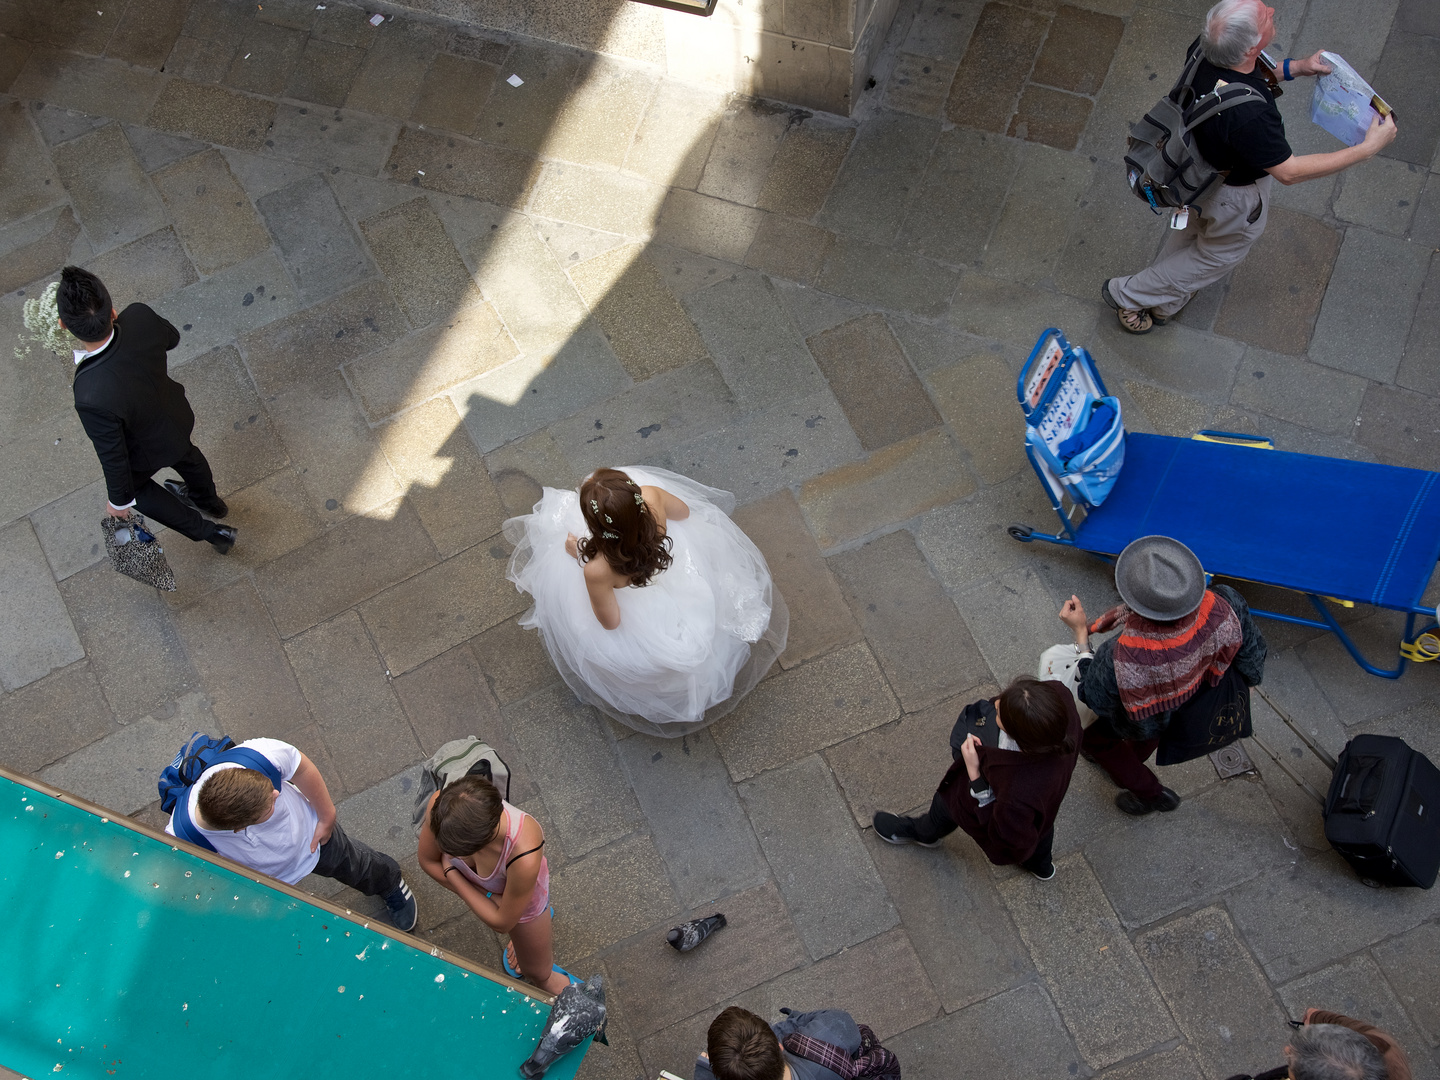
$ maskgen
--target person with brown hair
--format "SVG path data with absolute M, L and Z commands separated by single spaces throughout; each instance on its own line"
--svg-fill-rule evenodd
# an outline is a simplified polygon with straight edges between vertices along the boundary
M 787 1012 L 786 1018 L 771 1026 L 760 1016 L 736 1005 L 720 1011 L 708 1028 L 706 1052 L 698 1058 L 693 1072 L 694 1080 L 837 1080 L 845 1075 L 856 1075 L 854 1057 L 862 1051 L 863 1033 L 849 1013 L 832 1009 L 800 1013 Z M 828 1067 L 814 1057 L 826 1058 L 846 1073 Z M 815 1056 L 789 1051 L 787 1045 L 795 1045 Z
M 310 759 L 296 747 L 280 740 L 258 737 L 238 744 L 268 761 L 277 779 L 273 782 L 264 772 L 225 760 L 206 768 L 184 794 L 189 822 L 212 851 L 288 884 L 297 884 L 310 873 L 335 879 L 369 896 L 382 897 L 394 926 L 411 931 L 418 921 L 418 905 L 394 858 L 348 836 L 340 824 L 324 778 Z M 175 827 L 178 805 L 164 831 L 193 840 L 194 836 Z
M 571 980 L 567 972 L 553 964 L 552 910 L 549 900 L 549 869 L 543 852 L 544 834 L 537 820 L 505 801 L 492 783 L 479 775 L 466 775 L 433 795 L 420 830 L 418 856 L 420 866 L 428 875 L 461 898 L 477 917 L 494 931 L 511 936 L 501 963 L 512 977 L 523 978 L 548 993 L 557 995 Z
M 775 589 L 763 555 L 730 518 L 734 496 L 661 469 L 599 468 L 585 479 L 578 492 L 546 488 L 531 514 L 506 521 L 505 536 L 515 545 L 508 576 L 535 601 L 519 625 L 538 630 L 556 667 L 576 695 L 618 721 L 651 734 L 674 737 L 699 729 L 730 710 L 765 674 L 785 647 L 789 613 Z
M 994 865 L 1018 864 L 1041 880 L 1049 880 L 1056 873 L 1051 856 L 1055 821 L 1080 752 L 1081 726 L 1073 697 L 1064 683 L 1023 676 L 1014 679 L 995 699 L 975 702 L 960 717 L 951 738 L 954 761 L 943 779 L 927 813 L 913 818 L 877 811 L 872 821 L 878 836 L 891 843 L 933 847 L 958 827 L 971 836 Z

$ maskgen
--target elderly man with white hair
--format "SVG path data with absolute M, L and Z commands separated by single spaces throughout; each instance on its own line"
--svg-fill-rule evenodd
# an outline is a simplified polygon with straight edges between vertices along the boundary
M 1283 121 L 1258 61 L 1275 36 L 1274 9 L 1257 0 L 1220 0 L 1207 14 L 1204 30 L 1187 51 L 1187 63 L 1197 49 L 1204 52 L 1192 84 L 1197 96 L 1207 94 L 1219 84 L 1245 84 L 1257 90 L 1262 100 L 1237 105 L 1208 119 L 1193 129 L 1196 146 L 1210 166 L 1227 174 L 1222 185 L 1215 185 L 1201 199 L 1188 229 L 1167 231 L 1167 240 L 1152 265 L 1137 274 L 1109 279 L 1102 284 L 1102 297 L 1117 313 L 1122 329 L 1140 335 L 1173 318 L 1199 290 L 1219 280 L 1243 259 L 1265 228 L 1273 179 L 1288 185 L 1331 175 L 1374 156 L 1396 137 L 1395 119 L 1375 117 L 1362 143 L 1331 152 L 1295 156 L 1286 139 Z M 1286 59 L 1280 67 L 1284 79 L 1326 74 L 1331 70 L 1318 52 L 1302 60 Z

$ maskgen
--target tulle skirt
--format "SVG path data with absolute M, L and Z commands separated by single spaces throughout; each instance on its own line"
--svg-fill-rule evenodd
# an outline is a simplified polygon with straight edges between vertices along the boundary
M 506 520 L 503 533 L 515 547 L 507 573 L 518 589 L 531 595 L 535 605 L 520 619 L 520 626 L 537 629 L 562 678 L 577 696 L 624 724 L 651 734 L 674 737 L 699 729 L 728 712 L 757 684 L 784 650 L 788 631 L 788 609 L 773 585 L 763 554 L 730 518 L 734 496 L 662 469 L 625 467 L 624 471 L 638 484 L 661 487 L 689 505 L 689 517 L 667 524 L 673 562 L 643 587 L 616 590 L 622 620 L 616 630 L 605 630 L 593 614 L 580 564 L 564 550 L 567 534 L 588 535 L 576 492 L 547 488 L 531 514 Z

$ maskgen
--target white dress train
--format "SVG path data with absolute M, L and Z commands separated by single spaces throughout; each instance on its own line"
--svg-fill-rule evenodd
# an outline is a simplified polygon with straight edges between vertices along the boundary
M 577 492 L 546 488 L 531 514 L 506 520 L 503 533 L 515 547 L 507 575 L 535 601 L 519 625 L 538 630 L 560 674 L 577 696 L 624 724 L 650 734 L 673 737 L 696 731 L 729 711 L 753 688 L 785 649 L 789 614 L 758 548 L 729 517 L 735 496 L 660 468 L 622 468 L 636 484 L 661 487 L 689 505 L 689 517 L 667 523 L 673 563 L 643 587 L 615 590 L 622 618 L 618 629 L 605 630 L 593 613 L 580 564 L 564 550 L 567 534 L 588 535 Z

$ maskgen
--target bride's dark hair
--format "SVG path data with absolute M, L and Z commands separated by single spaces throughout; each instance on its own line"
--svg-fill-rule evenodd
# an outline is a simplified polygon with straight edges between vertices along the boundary
M 616 572 L 628 578 L 633 587 L 647 586 L 653 576 L 671 565 L 670 539 L 662 534 L 653 516 L 644 505 L 640 487 L 623 472 L 612 468 L 599 468 L 582 483 L 580 490 L 581 509 L 592 535 L 579 539 L 577 546 L 582 560 L 587 563 L 598 555 L 603 557 Z

